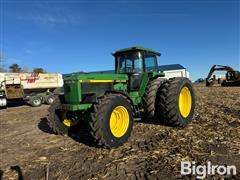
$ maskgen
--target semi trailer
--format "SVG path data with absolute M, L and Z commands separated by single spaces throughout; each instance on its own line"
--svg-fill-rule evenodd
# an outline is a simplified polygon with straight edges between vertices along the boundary
M 29 104 L 34 107 L 39 106 L 43 103 L 50 104 L 54 101 L 55 97 L 54 93 L 55 93 L 57 89 L 61 88 L 63 85 L 63 79 L 61 74 L 38 73 L 0 73 L 0 107 L 5 107 L 7 106 L 7 102 L 11 100 L 21 99 L 28 103 Z

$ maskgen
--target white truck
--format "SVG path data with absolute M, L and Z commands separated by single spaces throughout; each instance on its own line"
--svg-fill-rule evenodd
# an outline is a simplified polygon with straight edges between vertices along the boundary
M 43 103 L 51 104 L 54 100 L 55 97 L 54 94 L 58 88 L 59 90 L 63 85 L 63 79 L 61 74 L 36 73 L 0 73 L 0 107 L 6 107 L 7 105 L 7 101 L 9 100 L 18 99 L 22 99 L 26 102 L 35 107 L 39 106 Z

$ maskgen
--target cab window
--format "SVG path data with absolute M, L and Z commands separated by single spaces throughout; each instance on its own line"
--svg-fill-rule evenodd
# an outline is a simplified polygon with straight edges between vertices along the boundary
M 140 55 L 140 53 L 136 52 L 132 52 L 130 53 L 122 54 L 117 56 L 118 67 L 117 68 L 119 73 L 139 73 L 143 71 L 143 61 Z
M 157 69 L 156 60 L 157 62 L 156 56 L 152 54 L 148 54 L 146 55 L 145 56 L 145 67 L 146 71 L 149 71 L 147 72 L 152 71 L 153 71 Z

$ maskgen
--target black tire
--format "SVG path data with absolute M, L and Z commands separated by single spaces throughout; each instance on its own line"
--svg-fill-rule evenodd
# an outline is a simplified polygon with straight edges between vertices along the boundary
M 50 105 L 49 109 L 49 113 L 48 117 L 49 125 L 54 133 L 56 134 L 63 135 L 68 135 L 71 130 L 72 130 L 74 126 L 66 126 L 63 122 L 62 113 L 62 109 L 61 111 L 60 107 L 63 101 L 62 99 L 63 99 L 62 97 L 58 97 L 56 98 L 55 98 L 54 102 Z M 76 123 L 75 127 L 77 125 Z
M 131 133 L 133 126 L 133 109 L 131 105 L 131 104 L 126 97 L 120 94 L 109 94 L 98 100 L 98 103 L 94 104 L 93 111 L 91 114 L 90 126 L 91 128 L 91 134 L 98 146 L 109 148 L 115 148 L 119 146 L 120 146 L 127 141 Z M 124 134 L 120 137 L 115 137 L 112 132 L 110 128 L 110 118 L 113 111 L 117 106 L 122 106 L 126 109 L 128 113 L 129 121 L 128 126 Z
M 7 109 L 7 106 L 0 106 L 0 110 L 3 109 Z
M 30 96 L 29 103 L 30 105 L 34 107 L 36 107 L 41 106 L 42 102 L 42 98 L 39 96 L 32 96 L 31 98 Z
M 192 84 L 189 79 L 185 78 L 172 78 L 163 83 L 159 90 L 158 95 L 158 100 L 157 98 L 158 104 L 158 119 L 160 120 L 164 123 L 173 126 L 177 126 L 184 127 L 191 122 L 193 117 L 195 106 L 195 94 L 193 89 Z M 191 95 L 191 106 L 188 107 L 190 107 L 189 112 L 186 117 L 183 116 L 180 111 L 179 104 L 179 97 L 181 90 L 186 87 L 188 89 Z
M 227 86 L 227 81 L 225 80 L 224 79 L 221 83 L 222 88 L 223 87 Z
M 53 103 L 56 97 L 53 95 L 48 95 L 46 96 L 45 97 L 45 103 L 49 105 Z
M 143 118 L 145 121 L 152 121 L 156 119 L 156 105 L 157 107 L 156 101 L 157 93 L 161 84 L 166 80 L 164 79 L 158 78 L 149 81 L 144 94 L 143 97 L 143 107 L 144 111 Z

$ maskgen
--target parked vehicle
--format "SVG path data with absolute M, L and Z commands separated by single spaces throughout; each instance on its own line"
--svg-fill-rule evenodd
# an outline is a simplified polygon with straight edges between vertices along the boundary
M 198 78 L 194 83 L 198 84 L 199 83 L 204 83 L 206 81 L 202 78 Z
M 216 83 L 221 84 L 221 86 L 240 86 L 240 71 L 236 70 L 235 71 L 232 67 L 220 65 L 213 65 L 210 70 L 206 79 L 206 86 L 212 86 Z M 226 71 L 225 77 L 223 78 L 217 78 L 215 77 L 217 76 L 212 74 L 216 71 Z M 214 76 L 213 77 L 213 78 L 210 77 Z
M 60 74 L 37 73 L 0 73 L 0 107 L 6 107 L 7 105 L 7 101 L 15 99 L 22 99 L 34 107 L 39 106 L 43 103 L 51 104 L 54 101 L 55 97 L 54 92 L 55 92 L 57 88 L 59 88 L 63 86 L 63 82 L 62 75 Z

